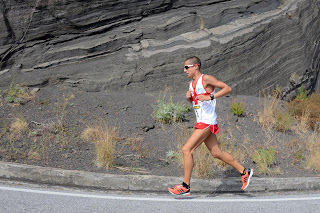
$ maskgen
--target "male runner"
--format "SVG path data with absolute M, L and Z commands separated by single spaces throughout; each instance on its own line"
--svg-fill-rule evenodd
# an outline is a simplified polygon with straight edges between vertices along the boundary
M 249 184 L 250 179 L 253 174 L 253 169 L 246 169 L 234 159 L 232 155 L 221 150 L 218 144 L 216 135 L 219 131 L 216 118 L 217 116 L 215 111 L 216 103 L 216 99 L 229 94 L 232 90 L 228 85 L 212 76 L 200 73 L 201 62 L 199 58 L 195 56 L 187 58 L 184 64 L 184 71 L 191 80 L 189 90 L 186 94 L 186 98 L 193 106 L 196 115 L 197 121 L 195 125 L 195 129 L 191 136 L 183 147 L 182 151 L 184 159 L 184 181 L 181 185 L 177 185 L 172 188 L 167 188 L 172 194 L 190 196 L 190 182 L 192 170 L 194 165 L 193 156 L 193 152 L 203 141 L 213 157 L 219 159 L 235 168 L 241 175 L 243 184 L 241 189 L 244 190 Z M 216 92 L 214 88 L 220 88 L 220 91 Z

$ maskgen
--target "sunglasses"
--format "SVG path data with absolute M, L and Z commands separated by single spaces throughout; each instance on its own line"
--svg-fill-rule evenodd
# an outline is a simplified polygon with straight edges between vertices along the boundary
M 200 65 L 198 64 L 192 64 L 192 65 L 188 65 L 184 66 L 184 69 L 188 70 L 188 68 L 193 67 L 194 67 L 194 65 Z

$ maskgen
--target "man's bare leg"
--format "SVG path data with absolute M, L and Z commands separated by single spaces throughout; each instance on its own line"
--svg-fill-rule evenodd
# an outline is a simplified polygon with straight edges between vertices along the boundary
M 190 183 L 190 182 L 193 166 L 194 168 L 193 151 L 211 134 L 212 134 L 209 128 L 203 130 L 199 129 L 195 129 L 193 133 L 184 146 L 183 145 L 182 151 L 184 159 L 184 184 L 185 182 L 188 186 Z
M 215 134 L 211 134 L 204 140 L 205 144 L 213 157 L 221 160 L 231 166 L 235 168 L 239 173 L 243 173 L 243 172 L 245 168 L 238 162 L 234 159 L 232 155 L 226 152 L 221 150 L 218 144 L 218 142 L 217 138 Z

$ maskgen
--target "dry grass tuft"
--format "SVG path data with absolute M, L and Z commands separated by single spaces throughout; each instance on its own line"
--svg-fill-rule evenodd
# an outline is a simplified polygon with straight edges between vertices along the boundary
M 58 124 L 58 128 L 62 130 L 64 129 L 64 120 L 66 116 L 67 108 L 68 105 L 70 100 L 75 98 L 76 97 L 72 94 L 67 97 L 66 98 L 64 94 L 63 97 L 63 101 L 62 105 L 60 102 L 57 106 L 58 106 L 56 110 L 57 112 Z
M 203 142 L 196 150 L 194 153 L 194 157 L 195 165 L 194 169 L 195 173 L 196 176 L 202 178 L 212 177 L 213 175 L 212 170 L 213 160 L 214 160 L 212 156 Z
M 118 137 L 118 132 L 116 127 L 111 127 L 108 123 L 101 121 L 100 121 L 99 125 L 97 125 L 90 127 L 86 128 L 83 132 L 81 136 L 83 139 L 91 141 L 95 143 L 96 151 L 96 163 L 98 167 L 102 167 L 109 168 L 113 165 L 116 146 L 116 142 Z
M 278 107 L 280 99 L 277 93 L 272 95 L 269 97 L 264 93 L 263 109 L 259 112 L 259 122 L 262 126 L 262 128 L 267 129 L 271 129 L 275 123 L 275 119 L 274 114 L 275 111 Z M 260 102 L 260 106 L 262 105 Z M 262 96 L 260 95 L 259 95 L 260 97 Z
M 150 150 L 147 144 L 144 144 L 144 142 L 143 138 L 139 137 L 134 137 L 132 138 L 127 138 L 126 141 L 130 146 L 132 150 L 139 154 L 138 158 L 144 158 L 150 155 Z
M 296 135 L 296 138 L 291 140 L 289 144 L 289 148 L 292 148 L 294 152 L 295 156 L 295 158 L 293 163 L 296 163 L 296 161 L 300 161 L 305 158 L 305 164 L 307 169 L 314 170 L 318 172 L 320 172 L 320 163 L 319 165 L 320 159 L 320 127 L 318 127 L 312 131 L 309 130 L 306 120 L 308 120 L 308 112 L 307 110 L 306 114 L 301 117 L 300 123 L 297 124 L 293 129 Z
M 99 138 L 99 130 L 95 128 L 91 127 L 88 127 L 82 132 L 81 137 L 83 139 L 89 141 L 97 141 Z
M 9 129 L 10 135 L 10 139 L 16 139 L 20 138 L 22 134 L 28 130 L 28 124 L 24 118 L 15 118 L 14 122 L 12 123 L 11 124 Z
M 277 130 L 281 132 L 285 132 L 287 131 L 291 128 L 292 124 L 292 117 L 288 111 L 275 111 L 274 113 L 275 123 L 274 125 L 276 129 Z
M 268 95 L 264 94 L 264 99 L 263 103 L 262 110 L 260 110 L 258 114 L 259 118 L 259 122 L 261 125 L 263 129 L 271 130 L 271 129 L 275 127 L 277 131 L 279 131 L 283 132 L 287 131 L 291 128 L 292 122 L 292 117 L 288 110 L 280 110 L 280 90 L 275 90 L 275 91 L 270 94 L 272 95 Z M 260 101 L 260 106 L 262 105 Z
M 306 161 L 306 168 L 309 169 L 314 170 L 318 172 L 320 172 L 320 163 L 319 165 L 320 159 L 320 134 L 318 131 L 314 131 L 312 134 L 308 135 L 306 135 L 306 148 L 308 152 L 307 154 Z
M 202 16 L 200 14 L 200 30 L 204 30 L 205 26 L 204 28 L 204 21 Z
M 33 160 L 41 160 L 41 156 L 38 152 L 34 151 L 29 151 L 28 155 L 28 159 Z

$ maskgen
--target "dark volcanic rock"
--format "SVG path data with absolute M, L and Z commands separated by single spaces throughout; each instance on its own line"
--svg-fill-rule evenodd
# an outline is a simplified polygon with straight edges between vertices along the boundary
M 273 88 L 277 85 L 283 88 L 283 98 L 291 99 L 302 84 L 307 91 L 319 90 L 320 30 L 319 0 L 314 1 L 304 0 L 253 0 L 231 1 L 212 0 L 200 1 L 191 0 L 181 1 L 164 0 L 160 1 L 127 1 L 97 0 L 88 2 L 77 0 L 24 1 L 13 0 L 9 1 L 1 1 L 0 32 L 1 55 L 0 86 L 7 86 L 13 81 L 31 86 L 38 85 L 42 82 L 67 85 L 91 91 L 147 88 L 151 90 L 162 90 L 165 85 L 180 90 L 185 88 L 184 82 L 188 79 L 183 75 L 182 65 L 186 57 L 197 54 L 202 60 L 204 73 L 212 74 L 231 85 L 235 94 L 257 95 L 259 90 Z

